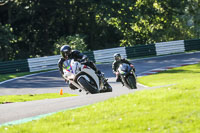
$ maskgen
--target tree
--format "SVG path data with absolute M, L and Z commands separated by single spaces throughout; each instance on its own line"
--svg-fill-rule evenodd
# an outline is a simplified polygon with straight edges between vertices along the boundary
M 86 51 L 87 50 L 87 46 L 84 40 L 86 36 L 77 34 L 73 36 L 61 37 L 54 45 L 56 49 L 55 54 L 59 54 L 61 52 L 59 51 L 62 46 L 65 45 L 70 45 L 72 49 L 81 51 L 82 52 Z
M 2 25 L 0 22 L 0 61 L 12 60 L 12 56 L 13 57 L 15 53 L 12 47 L 12 43 L 14 42 L 14 35 L 12 33 L 12 27 L 11 29 L 10 25 L 6 24 L 8 25 Z
M 12 56 L 6 57 L 3 60 L 19 59 L 52 55 L 57 53 L 57 47 L 55 47 L 55 43 L 62 38 L 64 41 L 68 37 L 74 40 L 76 34 L 80 35 L 79 39 L 84 35 L 85 50 L 94 50 L 117 47 L 120 46 L 131 46 L 141 44 L 149 44 L 157 42 L 177 40 L 184 39 L 199 38 L 200 34 L 199 29 L 200 21 L 199 12 L 199 4 L 198 0 L 150 0 L 146 1 L 138 0 L 111 0 L 107 1 L 99 0 L 100 1 L 92 0 L 14 0 L 5 0 L 0 5 L 0 22 L 3 26 L 8 25 L 12 30 L 11 34 L 15 36 L 15 41 L 12 41 L 12 48 L 7 49 Z M 8 40 L 12 39 L 8 37 L 4 37 Z

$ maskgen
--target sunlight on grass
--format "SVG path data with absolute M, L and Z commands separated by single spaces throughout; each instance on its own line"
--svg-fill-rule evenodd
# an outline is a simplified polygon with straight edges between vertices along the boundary
M 197 65 L 185 66 L 154 75 L 142 77 L 139 80 L 147 85 L 153 86 L 176 83 L 176 85 L 157 89 L 138 91 L 134 93 L 110 99 L 109 100 L 81 108 L 57 113 L 57 114 L 23 124 L 11 126 L 5 126 L 0 128 L 0 132 L 12 133 L 12 132 L 35 133 L 35 132 L 40 133 L 46 132 L 51 133 L 61 133 L 59 132 L 71 133 L 130 133 L 134 132 L 139 133 L 175 133 L 173 132 L 182 133 L 196 133 L 200 131 L 200 88 L 199 84 L 200 78 L 200 64 Z
M 14 102 L 20 102 L 31 101 L 36 100 L 49 99 L 58 98 L 65 97 L 78 96 L 74 94 L 63 93 L 63 95 L 61 95 L 58 93 L 47 93 L 45 94 L 37 94 L 21 95 L 12 95 L 4 96 L 0 96 L 0 104 Z
M 169 70 L 152 75 L 142 77 L 138 78 L 138 81 L 142 84 L 149 86 L 157 86 L 171 84 L 177 84 L 181 86 L 185 86 L 186 83 L 186 85 L 189 84 L 190 86 L 191 84 L 190 88 L 194 88 L 195 87 L 191 87 L 192 86 L 195 86 L 200 85 L 199 79 L 200 71 L 200 64 L 195 64 L 197 65 L 191 65 L 187 66 L 179 67 Z

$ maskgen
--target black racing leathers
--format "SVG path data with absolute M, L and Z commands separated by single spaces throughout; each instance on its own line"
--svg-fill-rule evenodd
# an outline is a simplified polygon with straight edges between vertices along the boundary
M 130 65 L 131 64 L 128 60 L 124 59 L 123 59 L 116 61 L 116 60 L 112 63 L 112 67 L 113 73 L 116 73 L 118 68 L 119 68 L 119 65 L 123 63 L 129 64 Z

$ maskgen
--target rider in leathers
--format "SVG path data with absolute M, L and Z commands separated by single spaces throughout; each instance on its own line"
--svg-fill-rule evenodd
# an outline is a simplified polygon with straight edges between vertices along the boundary
M 116 75 L 116 82 L 122 82 L 119 74 L 117 70 L 118 69 L 120 64 L 125 63 L 130 65 L 133 69 L 135 71 L 134 65 L 133 65 L 127 60 L 123 58 L 122 60 L 120 53 L 119 55 L 119 53 L 115 53 L 114 56 L 114 62 L 112 64 L 113 73 Z
M 64 79 L 65 79 L 66 83 L 67 82 L 69 81 L 66 81 L 66 78 L 64 78 L 63 65 L 63 62 L 69 59 L 74 59 L 76 61 L 80 61 L 78 62 L 85 60 L 87 60 L 87 56 L 81 53 L 77 50 L 72 50 L 70 46 L 68 45 L 63 45 L 60 50 L 61 54 L 62 57 L 59 59 L 58 63 L 58 67 L 61 74 Z M 101 73 L 96 67 L 94 63 L 90 61 L 87 61 L 85 64 L 94 70 L 98 77 L 100 78 L 101 74 Z M 73 84 L 69 84 L 69 87 L 72 89 L 77 89 Z

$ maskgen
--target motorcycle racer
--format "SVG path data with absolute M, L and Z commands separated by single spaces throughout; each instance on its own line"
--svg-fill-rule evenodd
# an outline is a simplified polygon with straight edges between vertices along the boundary
M 60 49 L 61 56 L 63 56 L 59 59 L 58 63 L 58 67 L 60 72 L 62 76 L 65 80 L 65 82 L 68 82 L 64 76 L 63 67 L 64 60 L 65 61 L 69 59 L 74 59 L 74 60 L 79 62 L 86 61 L 85 64 L 86 65 L 93 69 L 99 78 L 102 78 L 102 74 L 100 70 L 99 71 L 93 62 L 88 60 L 88 57 L 80 52 L 81 51 L 76 50 L 72 50 L 70 46 L 68 45 L 63 45 Z M 69 87 L 72 89 L 77 89 L 73 84 L 69 84 Z
M 121 82 L 121 79 L 118 72 L 117 73 L 117 69 L 118 69 L 120 64 L 125 63 L 130 65 L 134 70 L 135 73 L 135 68 L 133 64 L 132 64 L 127 60 L 124 58 L 122 59 L 120 54 L 119 53 L 115 53 L 113 57 L 114 57 L 114 62 L 112 64 L 112 68 L 113 72 L 116 76 L 116 82 Z

